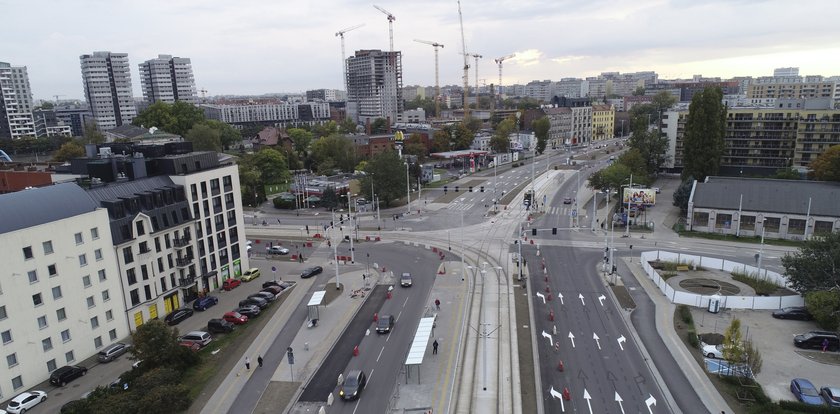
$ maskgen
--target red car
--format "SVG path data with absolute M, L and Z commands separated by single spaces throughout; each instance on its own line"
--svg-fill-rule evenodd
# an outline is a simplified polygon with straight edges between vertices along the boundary
M 248 317 L 237 312 L 232 311 L 230 312 L 226 312 L 223 317 L 224 320 L 232 323 L 238 325 L 244 324 L 248 321 Z
M 200 343 L 189 341 L 182 341 L 178 343 L 180 344 L 179 345 L 187 348 L 194 352 L 197 352 L 201 347 Z
M 225 291 L 229 291 L 237 287 L 242 283 L 239 279 L 231 278 L 230 279 L 226 279 L 223 283 L 223 288 Z

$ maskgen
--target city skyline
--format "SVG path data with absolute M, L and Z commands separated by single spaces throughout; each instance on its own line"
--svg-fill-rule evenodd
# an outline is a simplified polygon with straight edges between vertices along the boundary
M 433 0 L 424 3 L 343 1 L 299 2 L 287 5 L 253 1 L 247 8 L 238 3 L 208 2 L 197 5 L 184 1 L 134 3 L 86 1 L 69 4 L 38 0 L 26 3 L 4 2 L 8 35 L 0 48 L 0 60 L 27 67 L 35 99 L 80 99 L 84 96 L 78 56 L 100 50 L 128 54 L 135 98 L 142 96 L 138 65 L 163 53 L 192 59 L 197 89 L 206 89 L 209 95 L 252 94 L 295 92 L 322 88 L 343 89 L 340 41 L 335 32 L 361 23 L 366 25 L 345 34 L 347 57 L 359 49 L 388 49 L 388 20 L 371 5 L 376 4 L 394 14 L 394 47 L 403 53 L 404 85 L 434 85 L 434 49 L 413 39 L 431 40 L 446 45 L 440 52 L 441 85 L 462 84 L 463 66 L 457 0 Z M 698 73 L 708 77 L 770 76 L 774 67 L 800 66 L 800 75 L 840 75 L 840 47 L 834 46 L 840 30 L 830 19 L 840 11 L 840 4 L 816 0 L 797 7 L 778 1 L 712 1 L 697 5 L 693 2 L 652 0 L 628 4 L 616 1 L 576 1 L 561 3 L 538 0 L 519 2 L 464 0 L 461 4 L 468 53 L 484 55 L 479 62 L 479 84 L 498 84 L 498 69 L 492 58 L 516 53 L 517 57 L 505 61 L 503 85 L 522 84 L 536 80 L 594 76 L 602 72 L 656 71 L 661 78 L 688 78 Z M 104 10 L 95 16 L 120 16 L 111 20 L 84 21 L 92 8 Z M 37 28 L 32 27 L 31 10 L 39 10 Z M 475 85 L 475 68 L 470 67 L 469 85 Z

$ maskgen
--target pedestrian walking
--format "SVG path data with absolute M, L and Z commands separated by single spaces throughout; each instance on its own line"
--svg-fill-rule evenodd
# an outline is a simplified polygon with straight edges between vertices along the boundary
M 261 367 L 263 366 L 263 359 L 260 354 L 257 359 L 258 363 L 258 366 Z
M 437 311 L 438 310 L 440 310 L 440 300 L 438 299 L 436 299 L 434 303 L 435 303 Z
M 251 362 L 249 357 L 246 357 L 245 360 L 245 365 L 247 370 L 250 370 L 250 364 Z
M 433 354 L 437 354 L 438 352 L 438 348 L 439 344 L 438 344 L 437 340 L 435 340 L 432 345 L 433 345 Z
M 826 352 L 828 347 L 829 343 L 828 339 L 824 339 L 822 343 L 822 352 Z

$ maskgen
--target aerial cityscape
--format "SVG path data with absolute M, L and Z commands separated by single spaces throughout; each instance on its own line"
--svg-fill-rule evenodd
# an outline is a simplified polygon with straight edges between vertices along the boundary
M 9 41 L 0 46 L 0 238 L 6 270 L 0 276 L 0 337 L 6 367 L 0 375 L 0 413 L 555 413 L 828 413 L 840 407 L 840 175 L 840 68 L 834 3 L 799 5 L 775 2 L 468 2 L 247 2 L 58 3 L 36 0 L 2 5 Z

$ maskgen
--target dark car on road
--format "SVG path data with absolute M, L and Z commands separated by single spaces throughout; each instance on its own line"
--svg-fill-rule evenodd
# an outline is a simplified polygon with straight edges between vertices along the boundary
M 400 285 L 403 287 L 411 287 L 413 283 L 412 277 L 411 273 L 406 272 L 401 274 L 400 279 Z
M 128 351 L 131 345 L 120 342 L 108 346 L 102 350 L 98 354 L 98 361 L 104 363 L 110 362 L 114 360 L 123 354 Z
M 323 268 L 320 266 L 315 266 L 303 270 L 301 274 L 301 278 L 307 278 L 312 277 L 319 274 L 323 272 Z
M 821 351 L 825 340 L 827 342 L 827 350 L 834 352 L 840 350 L 840 338 L 836 333 L 827 331 L 812 331 L 810 332 L 794 336 L 794 345 L 799 348 L 810 349 L 817 349 Z
M 235 328 L 234 324 L 224 319 L 209 319 L 207 326 L 207 332 L 211 333 L 227 333 L 232 332 Z
M 175 325 L 192 316 L 193 316 L 194 310 L 187 308 L 181 308 L 175 310 L 169 314 L 164 318 L 165 323 L 170 326 Z
M 339 394 L 340 397 L 345 400 L 353 400 L 358 399 L 366 384 L 366 376 L 362 370 L 351 370 L 347 375 L 343 384 L 340 389 Z
M 281 282 L 273 281 L 267 281 L 262 284 L 262 288 L 267 288 L 272 286 L 276 287 L 280 287 L 282 290 L 282 287 Z
M 250 297 L 246 299 L 239 302 L 238 305 L 241 307 L 252 305 L 256 306 L 261 310 L 267 307 L 270 304 L 265 299 L 253 297 Z
M 395 323 L 395 319 L 393 315 L 382 315 L 378 317 L 376 329 L 376 333 L 389 333 L 393 328 Z
M 797 320 L 808 321 L 813 320 L 813 316 L 809 313 L 805 307 L 786 307 L 772 312 L 772 317 L 779 319 L 792 319 Z
M 86 375 L 87 371 L 87 367 L 75 366 L 64 366 L 52 372 L 49 380 L 51 384 L 64 387 L 68 383 L 77 378 Z
M 214 296 L 206 296 L 197 299 L 194 301 L 193 308 L 198 311 L 203 311 L 217 304 L 218 302 L 218 298 Z
M 261 312 L 258 306 L 252 305 L 245 305 L 247 306 L 242 306 L 238 308 L 234 309 L 234 312 L 238 312 L 240 314 L 248 317 L 249 319 L 258 316 Z

